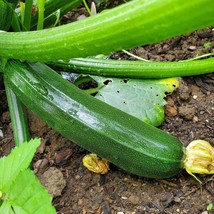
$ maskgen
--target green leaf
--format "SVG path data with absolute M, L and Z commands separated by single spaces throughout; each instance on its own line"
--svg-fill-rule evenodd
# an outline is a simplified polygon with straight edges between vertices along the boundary
M 52 199 L 45 188 L 43 187 L 37 178 L 30 169 L 27 169 L 21 172 L 20 172 L 15 181 L 11 186 L 11 187 L 8 193 L 8 200 L 13 208 L 16 214 L 31 213 L 36 214 L 47 213 L 49 214 L 56 213 L 55 209 L 52 205 Z
M 157 80 L 126 79 L 109 78 L 94 76 L 91 77 L 98 82 L 98 86 L 101 87 L 99 91 L 95 97 L 119 109 L 140 119 L 146 122 L 155 126 L 159 125 L 163 122 L 164 118 L 164 106 L 166 102 L 164 98 L 166 94 L 172 92 L 179 84 L 178 78 L 172 78 Z
M 0 207 L 0 213 L 9 214 L 14 214 L 14 212 L 9 202 L 8 201 L 4 201 Z
M 32 159 L 37 148 L 40 144 L 40 139 L 36 138 L 37 139 L 34 139 L 24 143 L 18 147 L 15 147 L 7 157 L 4 157 L 0 159 L 0 189 L 3 193 L 7 192 L 10 187 L 11 183 L 15 180 L 20 171 L 27 169 Z

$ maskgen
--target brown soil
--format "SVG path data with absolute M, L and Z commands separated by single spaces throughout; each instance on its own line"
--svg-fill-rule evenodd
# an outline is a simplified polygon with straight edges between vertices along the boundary
M 82 166 L 82 158 L 87 152 L 51 129 L 33 114 L 29 111 L 29 123 L 32 137 L 40 137 L 44 140 L 34 160 L 34 169 L 41 181 L 55 197 L 53 203 L 59 214 L 80 213 L 131 214 L 180 213 L 190 213 L 199 214 L 214 213 L 212 210 L 208 212 L 207 207 L 210 203 L 214 203 L 214 176 L 198 176 L 203 183 L 199 184 L 195 179 L 183 171 L 178 175 L 172 178 L 164 180 L 158 180 L 142 178 L 129 174 L 112 165 L 109 173 L 105 175 L 94 174 Z M 167 100 L 165 121 L 160 128 L 179 138 L 185 146 L 194 139 L 203 139 L 209 141 L 214 147 L 214 119 L 213 115 L 214 111 L 214 73 L 206 75 L 183 78 L 180 86 L 178 90 L 168 96 Z M 171 61 L 191 58 L 205 53 L 214 52 L 214 28 L 199 31 L 187 36 L 181 36 L 162 43 L 140 47 L 130 51 L 146 59 Z M 0 97 L 0 127 L 4 134 L 4 138 L 0 137 L 1 155 L 8 154 L 13 145 L 12 129 L 4 90 L 1 84 Z M 113 55 L 112 58 L 116 58 L 131 59 L 126 54 L 119 52 Z M 203 47 L 208 43 L 212 44 L 210 48 Z

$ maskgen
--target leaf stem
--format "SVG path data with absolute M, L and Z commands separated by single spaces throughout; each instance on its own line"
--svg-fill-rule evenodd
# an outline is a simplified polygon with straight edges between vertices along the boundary
M 14 11 L 11 25 L 12 27 L 14 32 L 20 32 L 21 30 L 19 18 L 15 12 Z
M 86 9 L 90 16 L 92 16 L 91 10 L 89 8 L 85 0 L 83 0 L 83 3 Z
M 133 54 L 130 52 L 123 49 L 122 51 L 128 55 L 134 58 L 142 61 L 151 62 L 150 60 L 143 59 L 143 58 Z
M 37 1 L 38 7 L 38 19 L 37 30 L 42 30 L 44 25 L 44 11 L 45 9 L 44 4 L 45 6 L 45 0 L 39 0 Z
M 31 20 L 31 16 L 32 10 L 33 0 L 26 0 L 25 3 L 24 18 L 24 23 L 23 21 L 24 29 L 22 29 L 28 31 L 30 30 Z
M 199 75 L 213 72 L 214 68 L 214 58 L 210 58 L 201 60 L 190 61 L 176 62 L 156 62 L 152 61 L 148 62 L 141 61 L 115 60 L 110 60 L 91 58 L 75 58 L 77 59 L 72 59 L 67 63 L 61 61 L 57 63 L 52 63 L 53 67 L 57 68 L 63 68 L 66 72 L 70 72 L 90 74 L 101 76 L 105 76 L 131 78 L 162 78 L 175 77 L 186 76 Z
M 44 26 L 49 26 L 55 23 L 56 19 L 56 17 L 55 12 L 56 14 L 59 9 L 60 11 L 60 17 L 66 13 L 70 10 L 74 8 L 78 5 L 82 3 L 82 0 L 61 0 L 47 0 L 49 1 L 45 1 L 44 20 Z M 36 29 L 36 27 L 38 20 L 38 12 L 36 12 L 32 17 L 31 21 L 31 25 L 32 29 Z
M 214 56 L 214 53 L 208 53 L 206 54 L 200 55 L 193 58 L 188 59 L 184 60 L 180 60 L 179 62 L 183 62 L 192 61 L 199 59 L 206 58 L 206 57 L 210 57 Z
M 5 80 L 5 86 L 8 103 L 9 107 L 13 130 L 15 145 L 18 146 L 26 141 L 30 140 L 30 136 L 27 123 L 26 113 L 23 105 L 14 93 L 9 87 Z

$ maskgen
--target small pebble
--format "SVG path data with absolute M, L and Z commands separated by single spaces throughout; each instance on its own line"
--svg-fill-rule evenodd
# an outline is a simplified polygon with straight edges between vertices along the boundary
M 138 196 L 131 195 L 128 199 L 128 201 L 132 204 L 137 205 L 139 203 L 140 199 Z
M 196 116 L 193 117 L 193 122 L 198 122 L 199 120 L 200 119 Z
M 193 95 L 193 99 L 197 99 L 197 95 Z
M 194 45 L 190 46 L 189 45 L 188 50 L 192 51 L 196 50 L 196 46 L 192 46 Z
M 205 111 L 200 111 L 199 114 L 201 115 L 205 113 Z
M 81 178 L 80 175 L 75 175 L 75 180 L 79 180 Z
M 182 200 L 178 197 L 174 197 L 174 201 L 178 203 L 182 202 L 180 201 Z
M 121 199 L 125 200 L 129 199 L 127 197 L 123 196 L 122 195 Z
M 0 140 L 2 138 L 3 140 L 4 136 L 3 131 L 0 129 Z

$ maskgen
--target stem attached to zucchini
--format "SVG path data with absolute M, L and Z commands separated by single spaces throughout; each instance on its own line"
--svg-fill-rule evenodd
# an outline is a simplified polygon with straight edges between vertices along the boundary
M 62 68 L 68 72 L 72 70 L 72 72 L 81 73 L 86 73 L 95 75 L 104 76 L 132 78 L 162 78 L 173 77 L 188 76 L 204 74 L 209 73 L 214 71 L 214 58 L 205 59 L 201 60 L 190 61 L 174 62 L 151 62 L 139 61 L 117 60 L 110 60 L 91 58 L 75 58 L 77 59 L 72 59 L 67 63 L 62 61 L 57 63 L 52 63 L 53 66 Z

